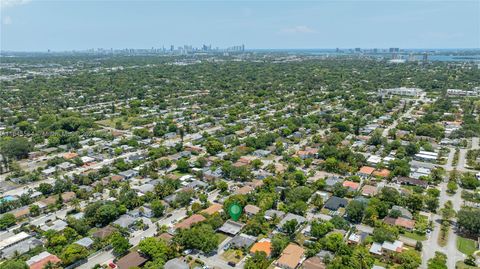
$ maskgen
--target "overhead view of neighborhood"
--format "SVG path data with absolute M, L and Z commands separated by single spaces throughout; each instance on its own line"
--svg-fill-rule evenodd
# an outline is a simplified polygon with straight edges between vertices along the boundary
M 436 269 L 480 269 L 480 2 L 476 0 L 446 1 L 440 0 L 378 1 L 364 0 L 256 1 L 86 0 L 0 0 L 0 269 Z
M 409 62 L 401 64 L 351 53 L 332 57 L 297 54 L 198 51 L 185 56 L 172 54 L 148 57 L 140 54 L 31 55 L 2 58 L 0 129 L 2 133 L 1 152 L 0 252 L 3 259 L 33 268 L 255 268 L 430 268 L 431 263 L 444 263 L 450 268 L 475 268 L 479 261 L 478 240 L 480 233 L 480 71 L 477 65 L 464 62 Z

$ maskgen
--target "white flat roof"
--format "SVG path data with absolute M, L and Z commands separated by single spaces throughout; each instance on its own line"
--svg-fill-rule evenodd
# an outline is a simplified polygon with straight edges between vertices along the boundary
M 438 156 L 438 153 L 437 152 L 423 151 L 419 151 L 418 155 L 419 154 L 426 155 L 434 156 Z
M 437 159 L 437 156 L 435 156 L 427 154 L 421 154 L 419 153 L 414 156 L 426 159 Z
M 4 248 L 23 240 L 31 236 L 25 232 L 21 232 L 17 234 L 16 234 L 1 241 L 0 242 L 0 249 L 4 249 Z

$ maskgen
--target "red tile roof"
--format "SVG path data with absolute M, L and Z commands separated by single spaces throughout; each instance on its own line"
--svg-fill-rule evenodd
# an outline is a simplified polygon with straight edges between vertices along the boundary
M 409 229 L 413 229 L 415 225 L 415 221 L 413 220 L 408 219 L 400 217 L 396 219 L 395 224 L 395 225 Z
M 176 230 L 177 229 L 187 229 L 191 227 L 191 226 L 195 224 L 206 220 L 206 218 L 201 215 L 197 214 L 195 214 L 191 216 L 178 223 L 174 226 Z
M 367 175 L 371 175 L 375 170 L 375 168 L 368 166 L 364 166 L 360 168 L 359 173 L 365 174 Z
M 270 241 L 261 241 L 263 242 L 258 242 L 253 245 L 250 250 L 250 252 L 252 255 L 256 252 L 265 252 L 268 258 L 269 257 L 270 257 L 272 249 L 272 246 Z
M 212 215 L 217 212 L 221 211 L 223 208 L 222 204 L 214 203 L 207 208 L 201 211 L 201 213 L 208 213 L 206 214 Z
M 378 171 L 374 171 L 373 174 L 374 176 L 383 177 L 384 177 L 384 178 L 389 176 L 390 174 L 390 170 L 386 169 L 382 169 Z
M 30 269 L 43 269 L 45 265 L 49 262 L 56 263 L 60 263 L 61 261 L 58 257 L 52 254 L 50 254 L 50 255 L 30 265 Z
M 359 188 L 360 184 L 352 181 L 344 181 L 342 185 L 345 187 L 347 187 L 351 189 L 356 190 Z

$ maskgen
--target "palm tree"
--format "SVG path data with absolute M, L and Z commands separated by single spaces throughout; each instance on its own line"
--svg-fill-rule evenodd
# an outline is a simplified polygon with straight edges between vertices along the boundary
M 58 264 L 56 263 L 51 262 L 53 261 L 49 261 L 44 265 L 43 269 L 56 269 L 60 268 Z

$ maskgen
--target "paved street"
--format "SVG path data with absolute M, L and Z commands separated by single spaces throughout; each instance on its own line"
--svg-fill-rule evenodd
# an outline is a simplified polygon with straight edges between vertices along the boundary
M 96 264 L 104 264 L 109 262 L 113 260 L 116 257 L 112 254 L 112 250 L 108 250 L 110 251 L 103 251 L 93 256 L 89 259 L 87 263 L 83 264 L 76 268 L 81 269 L 89 269 L 93 268 Z
M 446 253 L 448 258 L 447 263 L 448 268 L 455 268 L 455 263 L 460 260 L 463 260 L 465 257 L 461 252 L 457 250 L 456 244 L 456 240 L 457 236 L 453 226 L 450 227 L 448 241 L 446 246 L 442 247 L 438 245 L 438 239 L 440 232 L 441 216 L 437 214 L 433 214 L 433 222 L 434 226 L 433 230 L 426 241 L 423 242 L 422 257 L 422 268 L 427 268 L 427 263 L 429 259 L 434 257 L 436 250 L 441 252 Z M 447 193 L 446 182 L 442 182 L 439 186 L 441 191 L 439 199 L 440 209 L 448 200 L 452 200 L 453 208 L 457 211 L 461 208 L 462 204 L 461 193 L 460 187 L 455 194 L 450 197 Z
M 400 120 L 405 117 L 408 116 L 410 116 L 412 112 L 415 108 L 418 103 L 419 100 L 416 100 L 414 104 L 401 116 L 393 122 L 393 123 L 383 130 L 382 135 L 385 137 L 387 137 L 389 131 L 397 126 L 399 121 Z M 423 100 L 424 96 L 425 95 L 422 95 L 421 100 Z

